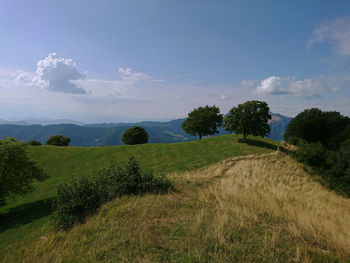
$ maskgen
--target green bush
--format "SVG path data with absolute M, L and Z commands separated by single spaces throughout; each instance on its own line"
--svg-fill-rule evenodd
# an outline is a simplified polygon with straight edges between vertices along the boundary
M 141 127 L 137 126 L 135 126 L 125 131 L 122 137 L 122 140 L 125 144 L 130 145 L 140 144 L 144 144 L 148 142 L 149 136 L 145 129 Z
M 63 146 L 68 146 L 70 142 L 71 141 L 69 137 L 64 136 L 60 135 L 55 135 L 51 137 L 47 140 L 46 144 L 48 145 Z
M 79 223 L 83 223 L 87 216 L 96 212 L 101 205 L 101 200 L 99 191 L 98 187 L 94 181 L 85 177 L 79 179 L 75 179 L 69 184 L 62 184 L 58 186 L 58 195 L 55 201 L 56 210 L 53 214 L 53 220 L 54 226 L 56 230 L 67 230 L 71 228 L 74 224 Z
M 295 145 L 296 146 L 297 145 L 299 140 L 301 140 L 299 138 L 295 136 L 292 136 L 288 138 L 287 141 L 288 144 Z
M 30 140 L 27 144 L 27 145 L 34 146 L 41 146 L 42 145 L 41 142 L 40 142 L 36 140 Z
M 299 145 L 295 155 L 298 161 L 302 162 L 312 167 L 316 173 L 320 175 L 328 187 L 344 194 L 350 196 L 350 140 L 349 143 L 344 142 L 343 146 L 337 151 L 329 150 L 320 143 L 303 143 Z
M 156 193 L 163 193 L 173 188 L 173 184 L 164 175 L 158 176 L 151 174 L 143 174 L 140 170 L 138 163 L 131 157 L 125 166 L 119 167 L 110 166 L 109 168 L 100 170 L 97 177 L 93 179 L 84 178 L 73 180 L 71 184 L 58 185 L 58 195 L 56 199 L 56 210 L 53 215 L 53 222 L 56 230 L 67 230 L 77 223 L 83 223 L 88 216 L 96 212 L 102 204 L 124 195 L 135 195 L 149 192 Z
M 340 190 L 344 193 L 350 196 L 350 140 L 346 140 L 338 152 L 331 151 L 334 153 L 333 161 L 332 165 L 329 170 L 326 171 L 325 176 L 326 180 L 330 185 L 334 189 Z
M 99 175 L 97 179 L 97 184 L 100 188 L 101 198 L 105 201 L 109 201 L 117 197 L 125 195 L 132 195 L 146 193 L 146 192 L 161 193 L 167 192 L 172 187 L 172 183 L 164 175 L 156 176 L 152 174 L 145 174 L 141 173 L 138 163 L 132 158 L 130 158 L 126 165 L 122 167 L 115 168 L 114 166 L 110 166 L 109 168 L 100 170 Z
M 299 144 L 299 145 L 296 152 L 296 156 L 298 161 L 305 163 L 313 167 L 320 167 L 324 164 L 325 160 L 325 156 L 326 150 L 324 146 L 320 143 L 301 143 L 303 144 Z

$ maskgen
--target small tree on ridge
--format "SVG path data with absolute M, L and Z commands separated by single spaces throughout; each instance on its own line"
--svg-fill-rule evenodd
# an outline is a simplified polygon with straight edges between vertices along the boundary
M 224 122 L 224 126 L 226 130 L 230 132 L 234 132 L 237 134 L 243 134 L 243 141 L 246 141 L 246 136 L 250 134 L 256 136 L 267 136 L 270 131 L 270 127 L 267 121 L 272 118 L 269 112 L 269 108 L 267 103 L 263 101 L 252 100 L 254 101 L 248 101 L 243 104 L 239 104 L 237 107 L 233 107 L 225 118 Z
M 223 116 L 220 112 L 219 108 L 215 106 L 211 107 L 207 105 L 204 107 L 198 107 L 188 114 L 188 118 L 183 122 L 182 127 L 185 132 L 189 134 L 194 136 L 198 134 L 200 140 L 204 136 L 210 135 L 214 135 L 215 133 L 219 133 L 217 128 L 222 125 L 223 120 Z

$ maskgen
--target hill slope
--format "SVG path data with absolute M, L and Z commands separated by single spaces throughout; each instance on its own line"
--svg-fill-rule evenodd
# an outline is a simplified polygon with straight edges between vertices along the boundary
M 183 131 L 181 125 L 185 119 L 178 119 L 167 122 L 156 122 L 146 121 L 137 123 L 101 124 L 94 124 L 82 126 L 72 124 L 40 125 L 14 125 L 8 124 L 4 125 L 0 125 L 0 138 L 6 137 L 10 136 L 27 142 L 33 139 L 44 143 L 53 135 L 60 134 L 71 138 L 71 146 L 100 146 L 123 145 L 121 139 L 124 132 L 128 129 L 136 125 L 144 127 L 150 136 L 149 143 L 170 143 L 196 140 L 197 136 L 190 136 Z M 272 114 L 273 118 L 270 122 L 271 131 L 268 138 L 280 141 L 291 118 L 276 114 Z M 228 134 L 222 127 L 218 135 Z
M 86 224 L 78 226 L 68 233 L 55 233 L 48 230 L 29 245 L 21 247 L 13 253 L 6 254 L 2 260 L 12 262 L 174 262 L 350 262 L 350 201 L 327 190 L 312 180 L 299 164 L 283 153 L 274 152 L 258 156 L 254 155 L 231 158 L 206 168 L 189 172 L 171 174 L 171 178 L 175 181 L 177 191 L 166 195 L 148 195 L 141 197 L 125 197 L 106 204 L 97 215 L 90 218 Z
M 135 157 L 144 171 L 163 172 L 167 173 L 188 171 L 212 164 L 228 157 L 255 153 L 260 154 L 270 152 L 276 148 L 277 142 L 267 139 L 249 137 L 255 140 L 246 145 L 238 142 L 239 136 L 233 135 L 223 135 L 196 141 L 171 144 L 152 144 L 128 146 L 86 147 L 58 147 L 52 146 L 28 147 L 30 155 L 39 162 L 40 166 L 46 169 L 50 177 L 46 181 L 35 184 L 35 191 L 25 196 L 11 200 L 7 206 L 0 208 L 0 254 L 2 248 L 12 243 L 11 247 L 15 247 L 22 242 L 26 244 L 35 238 L 40 236 L 50 229 L 49 221 L 52 199 L 56 194 L 56 184 L 69 181 L 75 176 L 91 176 L 96 175 L 98 170 L 112 164 L 116 165 L 127 160 L 131 156 Z

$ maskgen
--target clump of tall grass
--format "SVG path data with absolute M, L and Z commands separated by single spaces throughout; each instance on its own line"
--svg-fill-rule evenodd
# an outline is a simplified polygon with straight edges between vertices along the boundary
M 83 223 L 88 216 L 95 213 L 103 204 L 116 198 L 125 195 L 136 195 L 149 192 L 156 193 L 162 193 L 166 192 L 173 187 L 172 182 L 168 180 L 165 175 L 156 176 L 150 173 L 146 174 L 142 173 L 138 164 L 133 158 L 130 158 L 126 165 L 119 167 L 110 166 L 109 168 L 100 170 L 98 176 L 93 179 L 86 177 L 75 179 L 69 184 L 62 184 L 58 186 L 58 194 L 55 202 L 56 210 L 53 214 L 53 223 L 56 230 L 69 230 L 74 224 Z

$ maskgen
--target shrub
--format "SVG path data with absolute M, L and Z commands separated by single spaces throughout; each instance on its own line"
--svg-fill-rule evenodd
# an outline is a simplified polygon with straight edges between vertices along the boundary
M 67 230 L 71 228 L 75 223 L 82 223 L 85 221 L 86 217 L 95 212 L 101 205 L 101 200 L 99 190 L 97 186 L 93 180 L 84 177 L 79 179 L 75 179 L 69 184 L 64 184 L 58 185 L 57 192 L 58 190 L 58 195 L 55 201 L 56 210 L 53 214 L 53 222 L 56 230 Z
M 334 156 L 332 165 L 329 170 L 325 173 L 325 177 L 327 181 L 333 189 L 338 189 L 349 196 L 350 196 L 350 140 L 344 142 L 341 148 L 338 152 L 331 151 Z
M 321 167 L 323 164 L 325 160 L 325 154 L 326 150 L 322 144 L 320 143 L 302 143 L 301 145 L 300 143 L 296 152 L 296 156 L 298 160 L 298 161 L 303 162 L 313 167 Z
M 71 141 L 69 137 L 64 136 L 60 135 L 55 135 L 51 137 L 50 137 L 46 143 L 47 145 L 64 146 L 68 146 L 70 142 Z
M 295 146 L 299 143 L 298 142 L 299 138 L 295 136 L 292 136 L 287 139 L 287 143 Z
M 56 230 L 67 230 L 77 223 L 83 223 L 88 216 L 96 212 L 102 204 L 124 195 L 135 195 L 149 192 L 156 193 L 163 193 L 173 188 L 172 182 L 167 179 L 165 175 L 157 176 L 150 174 L 143 174 L 140 170 L 138 163 L 131 157 L 126 165 L 117 168 L 113 166 L 99 171 L 98 176 L 94 179 L 89 179 L 85 177 L 73 180 L 71 184 L 58 185 L 58 196 L 56 199 L 56 210 L 53 215 L 53 220 Z
M 144 128 L 137 126 L 135 126 L 125 131 L 125 132 L 122 137 L 122 141 L 126 144 L 131 145 L 140 144 L 144 144 L 148 142 L 148 140 L 149 136 Z
M 30 140 L 27 144 L 27 145 L 34 146 L 41 146 L 42 145 L 41 142 L 34 140 Z

